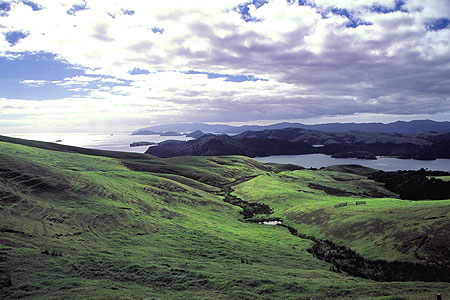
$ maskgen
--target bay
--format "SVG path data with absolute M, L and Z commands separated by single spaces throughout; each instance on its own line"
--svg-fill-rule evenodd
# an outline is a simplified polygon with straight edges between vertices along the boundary
M 118 132 L 114 131 L 109 133 L 26 133 L 8 134 L 8 136 L 25 139 L 57 143 L 67 145 L 93 149 L 130 152 L 144 153 L 150 146 L 129 147 L 129 145 L 133 142 L 145 141 L 158 143 L 167 140 L 181 140 L 185 141 L 193 139 L 185 136 L 170 136 L 148 135 L 131 135 L 130 132 Z
M 428 161 L 409 159 L 400 159 L 389 157 L 380 157 L 376 160 L 368 160 L 352 158 L 333 158 L 329 155 L 321 154 L 308 154 L 304 155 L 278 155 L 263 157 L 255 157 L 254 159 L 263 163 L 269 163 L 292 164 L 301 166 L 307 168 L 319 168 L 333 165 L 352 164 L 356 164 L 373 168 L 385 171 L 410 170 L 417 170 L 422 168 L 430 170 L 437 170 L 450 172 L 450 159 L 437 159 L 432 161 Z

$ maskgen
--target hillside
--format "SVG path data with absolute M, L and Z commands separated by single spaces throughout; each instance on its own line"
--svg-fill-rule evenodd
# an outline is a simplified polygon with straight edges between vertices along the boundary
M 365 257 L 376 260 L 401 260 L 430 263 L 450 266 L 449 252 L 450 246 L 449 234 L 450 200 L 431 200 L 415 201 L 398 199 L 396 194 L 382 188 L 379 183 L 370 180 L 365 176 L 369 175 L 368 169 L 358 166 L 342 168 L 334 166 L 315 171 L 311 170 L 300 170 L 284 172 L 274 175 L 263 175 L 250 180 L 235 187 L 235 194 L 251 203 L 260 203 L 270 206 L 274 212 L 273 217 L 283 219 L 286 224 L 291 226 L 300 232 L 319 238 L 331 239 L 339 244 L 348 246 Z
M 362 255 L 371 258 L 419 263 L 418 268 L 448 268 L 448 261 L 439 245 L 446 248 L 450 200 L 412 202 L 391 198 L 371 198 L 396 196 L 377 183 L 364 177 L 376 171 L 360 167 L 341 167 L 321 171 L 301 170 L 264 165 L 248 158 L 237 156 L 183 157 L 162 159 L 147 155 L 99 151 L 85 155 L 87 149 L 2 137 L 0 144 L 0 298 L 5 299 L 307 299 L 315 297 L 319 299 L 432 299 L 437 291 L 445 297 L 450 297 L 450 282 L 417 282 L 405 281 L 385 282 L 388 278 L 377 281 L 337 270 L 334 264 L 320 259 L 309 249 L 321 242 L 293 235 L 287 228 L 250 223 L 248 217 L 279 217 L 302 232 L 322 238 L 327 235 L 336 243 L 346 243 Z M 367 205 L 333 209 L 333 204 L 362 199 Z M 266 202 L 274 215 L 256 214 L 262 206 L 256 202 Z M 323 186 L 339 189 L 343 195 L 326 196 Z M 429 237 L 420 249 L 415 241 L 418 236 Z M 246 207 L 250 214 L 242 214 L 242 209 L 231 203 Z M 387 220 L 375 226 L 374 219 Z M 394 235 L 399 227 L 403 235 Z M 360 237 L 348 244 L 349 238 Z
M 443 158 L 450 158 L 450 135 L 429 132 L 417 134 L 377 133 L 358 132 L 354 131 L 338 133 L 292 128 L 258 131 L 247 131 L 236 136 L 218 135 L 206 135 L 194 140 L 183 142 L 164 142 L 155 147 L 149 148 L 146 153 L 162 157 L 197 155 L 243 155 L 251 157 L 275 155 L 304 154 L 319 153 L 342 156 L 353 156 L 347 154 L 365 152 L 368 158 L 376 155 L 385 156 L 392 156 L 404 158 L 428 159 Z M 314 145 L 321 145 L 315 148 Z
M 359 144 L 357 143 L 373 144 L 378 143 L 409 144 L 421 146 L 426 146 L 432 144 L 431 140 L 440 134 L 430 132 L 418 134 L 377 133 L 373 133 L 353 131 L 339 133 L 293 128 L 285 128 L 287 129 L 255 131 L 247 131 L 233 137 L 238 139 L 261 138 L 284 140 L 291 142 L 303 141 L 309 144 L 321 144 L 325 145 L 340 144 Z

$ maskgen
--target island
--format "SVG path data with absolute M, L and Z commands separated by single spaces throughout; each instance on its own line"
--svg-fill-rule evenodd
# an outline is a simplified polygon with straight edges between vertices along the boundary
M 168 132 L 164 132 L 159 135 L 161 136 L 183 136 L 183 134 L 173 131 L 166 131 Z
M 195 130 L 197 131 L 194 131 L 186 135 L 186 137 L 199 138 L 205 135 L 205 133 L 200 130 Z
M 147 146 L 152 145 L 158 144 L 154 142 L 141 141 L 137 141 L 139 142 L 132 142 L 130 145 L 130 147 Z
M 337 153 L 332 155 L 333 158 L 355 158 L 359 159 L 376 160 L 377 158 L 375 155 L 367 151 L 350 151 L 348 152 L 343 152 Z

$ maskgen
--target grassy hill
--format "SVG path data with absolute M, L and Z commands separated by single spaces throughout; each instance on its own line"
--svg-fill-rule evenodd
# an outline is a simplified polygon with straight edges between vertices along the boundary
M 338 244 L 348 246 L 366 258 L 373 259 L 408 261 L 450 266 L 449 252 L 450 246 L 449 234 L 450 200 L 411 201 L 396 199 L 397 195 L 385 189 L 383 185 L 367 179 L 364 169 L 358 166 L 342 168 L 334 166 L 320 170 L 300 170 L 260 176 L 235 187 L 235 194 L 249 201 L 267 204 L 274 210 L 273 217 L 280 217 L 300 232 L 320 238 L 330 239 Z M 342 202 L 348 205 L 339 206 Z
M 312 241 L 291 235 L 286 228 L 242 222 L 241 209 L 224 202 L 225 188 L 232 189 L 245 200 L 267 202 L 275 213 L 301 230 L 321 237 L 327 233 L 323 224 L 331 225 L 330 230 L 343 229 L 340 223 L 352 228 L 362 228 L 361 209 L 369 210 L 365 214 L 391 221 L 398 228 L 404 226 L 427 233 L 439 221 L 448 222 L 448 214 L 440 219 L 421 220 L 437 216 L 441 217 L 448 209 L 450 201 L 408 202 L 391 198 L 371 200 L 373 194 L 393 197 L 380 184 L 364 179 L 360 175 L 329 170 L 314 172 L 309 170 L 283 171 L 276 166 L 263 165 L 251 159 L 237 156 L 157 158 L 147 155 L 102 151 L 0 137 L 0 298 L 9 299 L 307 299 L 314 297 L 318 299 L 432 299 L 436 291 L 450 297 L 450 284 L 439 282 L 378 282 L 332 271 L 332 265 L 316 258 L 307 251 L 312 245 Z M 388 242 L 380 246 L 364 236 L 350 245 L 364 255 L 389 259 L 417 260 L 411 251 L 397 251 L 391 240 L 394 228 L 386 235 L 379 230 L 372 233 L 377 242 L 388 236 Z M 367 205 L 333 209 L 330 204 L 361 199 L 367 201 Z M 337 197 L 325 194 L 323 186 L 342 190 L 345 195 Z M 308 213 L 315 218 L 323 218 L 324 222 L 301 222 Z M 336 233 L 333 237 L 337 242 L 349 242 L 349 236 Z M 391 259 L 384 254 L 385 249 L 394 255 Z M 393 210 L 393 218 L 388 218 L 387 209 Z M 355 187 L 357 181 L 365 187 L 361 190 Z M 314 215 L 320 209 L 327 213 Z

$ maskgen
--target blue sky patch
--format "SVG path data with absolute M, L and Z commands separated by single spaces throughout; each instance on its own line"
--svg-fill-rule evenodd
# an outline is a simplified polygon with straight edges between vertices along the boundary
M 39 53 L 21 53 L 22 57 L 14 59 L 8 59 L 4 57 L 0 57 L 0 68 L 3 72 L 0 72 L 0 80 L 3 79 L 9 78 L 21 80 L 61 80 L 68 77 L 78 76 L 84 74 L 84 70 L 81 70 L 61 60 L 57 59 L 54 54 L 41 52 Z
M 154 33 L 157 33 L 161 34 L 165 31 L 163 30 L 165 29 L 157 27 L 153 27 L 152 30 Z
M 6 2 L 0 2 L 0 16 L 6 16 L 10 10 L 11 8 L 11 7 L 10 3 Z
M 125 15 L 134 15 L 135 13 L 135 11 L 126 9 L 122 9 L 122 13 Z
M 122 86 L 129 86 L 132 81 L 120 79 L 110 76 L 85 74 L 85 69 L 80 68 L 72 65 L 63 60 L 57 58 L 54 54 L 41 52 L 39 53 L 9 53 L 13 55 L 21 55 L 20 57 L 12 59 L 4 57 L 0 57 L 0 94 L 0 98 L 35 100 L 52 100 L 73 97 L 88 97 L 92 91 L 107 87 Z
M 6 16 L 9 11 L 10 11 L 11 7 L 11 3 L 9 2 L 1 1 L 0 4 L 0 16 Z M 37 11 L 43 9 L 39 5 L 31 1 L 26 0 L 18 1 L 23 3 L 23 4 L 28 6 L 32 8 L 33 11 Z
M 439 18 L 425 24 L 427 30 L 432 31 L 436 31 L 444 29 L 450 26 L 450 19 L 444 18 Z
M 71 90 L 64 86 L 59 86 L 54 83 L 50 82 L 44 84 L 38 85 L 32 85 L 25 84 L 20 81 L 12 79 L 0 79 L 0 97 L 5 98 L 15 99 L 34 100 L 54 100 L 71 97 L 80 97 L 88 95 L 88 91 L 75 91 Z
M 315 7 L 314 3 L 312 3 L 307 0 L 285 0 L 290 4 L 298 4 L 300 6 L 308 6 Z
M 330 12 L 334 14 L 346 17 L 349 20 L 345 26 L 348 28 L 355 28 L 362 25 L 372 25 L 372 22 L 367 22 L 357 17 L 353 14 L 347 9 L 345 8 L 333 7 L 329 7 L 325 9 L 318 9 L 314 3 L 307 0 L 285 0 L 292 5 L 296 4 L 300 6 L 308 6 L 314 8 L 316 8 L 317 12 L 321 14 L 323 18 L 327 18 L 327 16 Z M 400 2 L 403 4 L 403 1 L 395 1 Z
M 63 80 L 64 78 L 82 75 L 85 74 L 83 70 L 73 68 L 71 65 L 60 60 L 56 59 L 55 55 L 48 53 L 25 53 L 22 57 L 14 59 L 8 59 L 4 57 L 0 57 L 0 68 L 3 72 L 0 72 L 0 97 L 10 98 L 31 99 L 56 99 L 64 97 L 73 96 L 73 91 L 69 91 L 64 87 L 59 87 L 52 84 L 40 84 L 33 86 L 25 85 L 21 82 L 28 80 L 42 80 L 43 82 L 52 81 Z
M 55 55 L 48 53 L 27 53 L 21 57 L 16 59 L 9 59 L 0 57 L 0 90 L 0 98 L 20 99 L 31 100 L 53 100 L 71 97 L 86 97 L 90 95 L 91 91 L 97 90 L 103 87 L 128 86 L 131 84 L 131 80 L 121 80 L 110 76 L 94 75 L 86 75 L 84 70 L 73 66 L 61 60 L 58 60 Z M 77 76 L 89 77 L 93 80 L 77 80 Z
M 255 81 L 267 81 L 266 79 L 258 78 L 253 75 L 236 75 L 224 74 L 205 72 L 197 71 L 193 70 L 189 70 L 189 71 L 183 73 L 188 74 L 203 74 L 207 75 L 208 79 L 221 78 L 226 78 L 225 82 L 226 81 L 234 82 Z
M 135 11 L 127 9 L 121 9 L 121 13 L 122 15 L 126 15 L 131 16 L 135 14 Z M 111 18 L 115 19 L 117 14 L 115 13 L 106 12 L 106 14 L 108 14 Z
M 220 77 L 226 77 L 226 79 L 225 81 L 237 82 L 252 81 L 268 81 L 267 79 L 257 78 L 253 75 L 225 75 Z
M 403 7 L 405 3 L 403 0 L 396 0 L 394 8 L 392 8 L 380 5 L 374 5 L 370 7 L 369 6 L 369 10 L 377 13 L 384 13 L 382 14 L 390 13 L 398 11 L 405 12 L 408 10 Z
M 234 11 L 239 13 L 241 15 L 241 19 L 242 19 L 247 22 L 260 22 L 261 20 L 257 18 L 250 15 L 249 11 L 249 7 L 250 5 L 254 5 L 257 9 L 261 7 L 269 1 L 265 0 L 251 0 L 251 1 L 241 4 L 234 8 Z
M 22 3 L 26 5 L 31 7 L 33 11 L 37 11 L 42 9 L 42 7 L 41 7 L 37 4 L 31 1 L 23 0 Z
M 78 11 L 88 10 L 86 1 L 84 0 L 82 4 L 73 4 L 71 8 L 67 10 L 67 14 L 71 15 L 75 15 Z
M 345 26 L 348 28 L 355 28 L 362 25 L 372 25 L 372 23 L 368 22 L 366 22 L 356 17 L 350 13 L 347 9 L 337 8 L 332 8 L 330 11 L 334 14 L 342 16 L 345 16 L 348 20 L 347 24 Z
M 11 46 L 13 46 L 22 39 L 28 36 L 28 34 L 20 31 L 12 31 L 4 34 L 6 39 Z
M 129 71 L 129 74 L 132 75 L 148 74 L 151 73 L 147 70 L 136 68 L 132 69 L 134 70 Z

